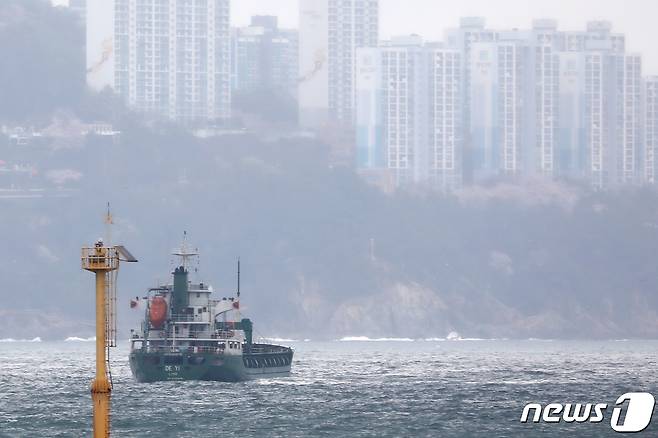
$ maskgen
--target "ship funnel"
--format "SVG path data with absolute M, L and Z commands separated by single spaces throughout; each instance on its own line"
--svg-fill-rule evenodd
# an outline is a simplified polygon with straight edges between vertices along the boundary
M 251 320 L 247 318 L 243 318 L 241 321 L 241 327 L 245 334 L 246 342 L 249 347 L 252 345 L 253 331 L 253 324 Z
M 188 283 L 188 272 L 186 268 L 182 266 L 175 268 L 173 275 L 174 277 L 174 285 L 171 303 L 172 314 L 176 314 L 180 313 L 189 306 Z

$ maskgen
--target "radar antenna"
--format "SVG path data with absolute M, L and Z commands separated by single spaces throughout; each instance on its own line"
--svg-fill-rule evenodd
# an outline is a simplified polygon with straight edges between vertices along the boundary
M 180 265 L 186 270 L 188 270 L 189 263 L 189 259 L 190 259 L 199 255 L 198 249 L 192 250 L 189 247 L 187 241 L 187 233 L 185 230 L 183 236 L 183 241 L 180 248 L 173 251 L 172 255 L 179 257 L 180 261 Z

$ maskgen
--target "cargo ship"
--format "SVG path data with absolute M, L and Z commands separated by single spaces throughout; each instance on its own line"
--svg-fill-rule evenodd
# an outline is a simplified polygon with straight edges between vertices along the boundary
M 172 273 L 172 281 L 149 289 L 147 296 L 140 299 L 144 304 L 145 315 L 139 330 L 131 330 L 129 362 L 133 376 L 139 382 L 147 382 L 181 380 L 201 380 L 234 382 L 260 378 L 289 376 L 294 352 L 291 347 L 253 342 L 253 321 L 242 317 L 240 310 L 240 289 L 239 285 L 240 267 L 238 260 L 238 285 L 235 297 L 212 299 L 213 287 L 203 282 L 191 282 L 189 273 L 190 261 L 199 256 L 198 251 L 189 249 L 184 238 L 181 248 L 173 253 L 179 261 Z

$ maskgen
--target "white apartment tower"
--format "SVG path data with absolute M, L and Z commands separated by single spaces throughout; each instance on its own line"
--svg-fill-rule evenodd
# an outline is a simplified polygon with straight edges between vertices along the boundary
M 440 47 L 429 48 L 429 133 L 430 137 L 429 154 L 429 181 L 432 186 L 445 192 L 460 188 L 463 182 L 463 111 L 462 93 L 463 85 L 463 65 L 462 54 L 457 50 Z
M 617 159 L 617 177 L 616 184 L 629 184 L 641 182 L 641 161 L 642 107 L 641 103 L 642 95 L 642 60 L 640 55 L 630 54 L 620 54 L 615 57 L 616 65 L 615 71 L 617 75 L 615 93 L 617 97 L 615 118 L 617 122 L 615 136 Z
M 625 41 L 624 36 L 611 33 L 611 24 L 604 22 L 592 22 L 585 33 L 567 33 L 564 37 L 573 41 L 561 55 L 563 59 L 568 59 L 568 65 L 563 75 L 579 85 L 571 91 L 579 94 L 562 93 L 561 99 L 567 98 L 569 102 L 561 104 L 561 109 L 572 104 L 582 109 L 583 118 L 569 125 L 567 120 L 560 120 L 565 130 L 572 130 L 570 138 L 579 142 L 574 145 L 564 144 L 567 148 L 567 156 L 576 161 L 566 162 L 564 167 L 576 173 L 566 175 L 587 178 L 594 188 L 601 189 L 614 185 L 636 183 L 641 180 L 641 137 L 642 133 L 641 96 L 642 63 L 639 55 L 624 53 Z M 582 135 L 576 134 L 573 129 L 582 130 Z
M 524 124 L 527 113 L 527 87 L 525 87 L 529 64 L 527 60 L 528 47 L 525 41 L 515 35 L 503 35 L 497 42 L 480 42 L 472 44 L 469 70 L 470 96 L 469 128 L 472 145 L 472 157 L 473 175 L 476 180 L 484 180 L 502 175 L 512 176 L 519 175 L 523 168 L 525 136 Z
M 502 42 L 496 44 L 498 90 L 497 103 L 499 130 L 498 131 L 500 143 L 499 148 L 500 169 L 504 175 L 517 175 L 522 171 L 523 145 L 523 138 L 522 131 L 523 127 L 522 118 L 525 109 L 523 96 L 524 90 L 524 70 L 527 66 L 524 55 L 525 45 L 520 41 L 511 40 Z
M 381 49 L 382 71 L 382 88 L 384 138 L 387 168 L 393 172 L 396 185 L 401 186 L 411 183 L 417 183 L 427 179 L 427 161 L 429 157 L 428 143 L 429 133 L 428 114 L 424 113 L 424 98 L 427 94 L 429 77 L 428 70 L 428 61 L 423 48 L 415 41 L 403 41 L 399 40 L 387 47 Z
M 625 54 L 625 36 L 611 32 L 611 23 L 598 21 L 588 23 L 586 32 L 560 32 L 557 37 L 559 64 L 559 157 L 558 164 L 560 176 L 575 179 L 586 179 L 595 188 L 600 189 L 615 185 L 639 182 L 642 149 L 641 144 L 642 124 L 641 109 L 641 83 L 642 65 L 640 55 Z
M 209 122 L 218 122 L 229 118 L 231 97 L 230 80 L 230 51 L 229 0 L 114 0 L 114 59 L 115 67 L 114 88 L 129 106 L 143 112 L 186 123 Z
M 470 128 L 471 124 L 471 56 L 472 46 L 476 43 L 484 43 L 496 41 L 498 37 L 497 31 L 486 28 L 486 20 L 481 17 L 465 17 L 460 20 L 460 28 L 450 29 L 445 32 L 445 43 L 447 48 L 458 50 L 462 57 L 462 69 L 461 73 L 462 81 L 462 125 L 464 129 L 464 154 L 463 158 L 464 178 L 466 182 L 473 182 L 476 163 L 478 159 Z
M 354 125 L 355 115 L 356 49 L 360 47 L 376 47 L 378 43 L 379 19 L 379 9 L 378 0 L 300 0 L 299 51 L 299 100 L 300 122 L 303 127 L 315 128 L 334 123 L 350 127 Z
M 608 101 L 609 97 L 607 90 L 610 82 L 607 64 L 607 58 L 604 53 L 593 52 L 585 55 L 585 134 L 586 141 L 585 158 L 585 171 L 588 176 L 593 187 L 601 188 L 609 184 L 610 164 L 611 155 L 610 150 L 610 127 L 609 123 L 611 106 Z
M 472 175 L 475 181 L 502 176 L 521 176 L 553 178 L 556 173 L 556 153 L 558 137 L 559 70 L 560 66 L 556 45 L 557 25 L 553 20 L 536 20 L 529 31 L 500 31 L 495 34 L 495 40 L 472 42 L 469 51 L 468 67 L 464 69 L 469 78 L 468 114 L 465 118 L 469 123 L 467 130 L 470 143 L 470 160 Z
M 532 105 L 528 112 L 530 114 L 528 144 L 526 155 L 526 174 L 533 176 L 538 175 L 547 178 L 554 178 L 557 174 L 557 159 L 559 103 L 559 77 L 560 67 L 559 56 L 556 48 L 558 36 L 556 21 L 543 19 L 533 21 L 533 28 L 529 34 L 529 54 L 530 60 L 529 73 L 530 93 L 529 97 Z
M 461 54 L 456 50 L 436 46 L 424 45 L 420 37 L 413 36 L 395 38 L 382 44 L 379 48 L 365 48 L 357 50 L 357 166 L 362 170 L 382 167 L 390 172 L 395 186 L 424 185 L 446 192 L 462 185 L 462 153 L 463 143 L 461 102 L 462 80 L 462 65 Z
M 579 70 L 574 71 L 574 80 L 583 85 L 583 91 L 581 96 L 562 95 L 570 100 L 567 104 L 572 103 L 582 109 L 583 121 L 576 120 L 572 128 L 566 125 L 567 129 L 582 129 L 583 134 L 571 137 L 580 143 L 578 148 L 569 147 L 578 157 L 571 157 L 578 160 L 577 165 L 567 163 L 566 168 L 576 172 L 570 176 L 587 178 L 594 188 L 601 189 L 614 185 L 636 183 L 640 181 L 642 120 L 641 111 L 641 57 L 636 55 L 610 52 L 598 49 L 587 51 L 573 57 L 566 54 L 572 65 L 580 66 Z M 583 102 L 577 102 L 582 98 Z

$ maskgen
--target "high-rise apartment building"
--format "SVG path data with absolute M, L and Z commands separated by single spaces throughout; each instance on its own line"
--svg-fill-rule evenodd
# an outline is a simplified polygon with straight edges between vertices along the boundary
M 557 119 L 558 123 L 557 160 L 558 175 L 562 178 L 571 179 L 581 179 L 585 177 L 584 170 L 586 166 L 586 142 L 589 131 L 585 118 L 586 105 L 585 82 L 585 73 L 586 57 L 580 52 L 560 52 L 558 56 L 559 60 L 559 102 Z
M 498 32 L 487 28 L 485 19 L 481 17 L 465 17 L 460 20 L 460 28 L 448 29 L 445 33 L 445 40 L 446 47 L 458 50 L 463 59 L 461 75 L 463 84 L 462 91 L 462 125 L 464 128 L 464 154 L 463 159 L 464 181 L 473 183 L 475 168 L 476 152 L 470 129 L 471 122 L 470 118 L 471 114 L 471 64 L 469 61 L 471 58 L 471 52 L 473 44 L 481 42 L 492 42 L 498 39 Z
M 299 53 L 299 102 L 300 122 L 303 127 L 319 127 L 331 122 L 349 127 L 354 125 L 354 118 L 356 67 L 356 49 L 360 47 L 376 47 L 378 43 L 379 21 L 379 7 L 378 0 L 300 0 Z
M 294 30 L 279 29 L 277 17 L 269 16 L 254 16 L 249 27 L 233 29 L 232 34 L 232 82 L 233 90 L 242 92 L 246 91 L 265 90 L 294 98 L 297 94 L 298 74 L 298 33 Z
M 376 48 L 357 48 L 356 63 L 357 68 L 356 81 L 356 163 L 357 169 L 363 172 L 375 172 L 388 168 L 388 163 L 386 157 L 386 145 L 384 141 L 384 134 L 383 115 L 385 111 L 383 98 L 384 94 L 384 84 L 382 56 L 382 49 Z
M 470 53 L 470 116 L 470 137 L 472 144 L 472 156 L 473 176 L 477 182 L 501 175 L 513 176 L 520 175 L 523 169 L 524 147 L 527 143 L 525 119 L 528 112 L 526 95 L 529 93 L 526 84 L 530 65 L 528 60 L 529 48 L 524 39 L 519 35 L 509 34 L 494 42 L 477 42 L 472 45 Z
M 584 53 L 585 59 L 585 142 L 584 146 L 585 166 L 583 170 L 594 187 L 601 188 L 608 185 L 610 181 L 612 159 L 615 155 L 611 153 L 611 144 L 613 127 L 610 123 L 612 119 L 612 108 L 610 90 L 614 83 L 612 77 L 612 69 L 610 65 L 610 58 L 604 53 L 598 52 Z
M 529 56 L 529 83 L 528 97 L 529 107 L 527 113 L 529 117 L 527 124 L 528 134 L 526 138 L 528 145 L 525 152 L 525 173 L 530 176 L 541 176 L 547 178 L 553 178 L 557 176 L 559 126 L 558 122 L 559 112 L 559 102 L 560 60 L 557 48 L 557 40 L 559 36 L 557 29 L 557 21 L 542 19 L 533 21 L 532 30 L 528 32 Z
M 614 93 L 615 99 L 614 118 L 615 122 L 614 152 L 617 156 L 616 180 L 612 184 L 636 184 L 642 181 L 642 108 L 642 60 L 640 55 L 632 54 L 619 54 L 614 56 L 615 64 L 615 88 Z
M 422 46 L 413 41 L 397 41 L 382 50 L 382 86 L 384 139 L 387 167 L 394 175 L 397 186 L 420 182 L 427 179 L 427 171 L 429 128 L 426 99 L 429 86 L 429 71 L 427 52 Z
M 465 85 L 470 90 L 466 100 L 468 126 L 467 130 L 469 161 L 475 182 L 492 177 L 509 176 L 586 179 L 596 188 L 638 182 L 640 160 L 641 122 L 641 60 L 639 56 L 625 53 L 625 37 L 611 32 L 611 24 L 604 22 L 591 22 L 585 32 L 559 32 L 554 20 L 535 20 L 532 30 L 497 31 L 491 41 L 471 41 L 468 50 L 470 57 L 464 70 L 468 76 Z
M 462 92 L 463 86 L 463 56 L 458 50 L 436 46 L 429 49 L 429 130 L 430 137 L 429 152 L 429 179 L 430 185 L 443 191 L 449 191 L 461 187 L 463 183 L 463 165 L 464 145 L 463 110 Z
M 429 185 L 442 190 L 448 190 L 460 187 L 462 180 L 461 77 L 462 63 L 460 54 L 457 50 L 424 44 L 420 38 L 412 36 L 394 39 L 384 43 L 378 48 L 366 48 L 357 50 L 357 164 L 360 170 L 383 168 L 390 173 L 396 186 L 415 184 Z
M 361 50 L 358 58 L 357 103 L 357 155 L 359 168 L 384 167 L 394 171 L 397 184 L 425 181 L 439 176 L 442 188 L 505 177 L 563 179 L 586 182 L 595 188 L 655 181 L 656 168 L 654 124 L 656 83 L 655 77 L 643 81 L 641 56 L 627 52 L 625 35 L 613 33 L 611 23 L 599 21 L 589 22 L 585 31 L 559 31 L 555 20 L 536 19 L 529 30 L 488 30 L 482 18 L 462 19 L 460 28 L 446 31 L 446 45 L 393 41 L 372 50 Z M 439 64 L 425 59 L 431 47 L 453 52 L 455 63 L 443 70 L 431 70 Z M 459 96 L 449 106 L 440 100 L 455 97 L 439 95 L 447 86 L 438 82 L 449 77 L 458 84 Z M 416 134 L 434 139 L 446 132 L 459 134 L 443 136 L 441 143 L 417 139 Z M 442 145 L 451 137 L 456 140 L 448 153 L 442 153 Z M 456 163 L 461 170 L 450 173 L 448 163 Z M 398 93 L 412 97 L 408 101 L 400 100 Z M 442 157 L 448 157 L 446 163 L 439 165 Z M 457 75 L 453 65 L 460 65 Z M 448 182 L 453 176 L 458 183 Z
M 475 181 L 501 176 L 554 177 L 556 170 L 556 149 L 558 132 L 559 58 L 555 49 L 556 24 L 551 20 L 537 20 L 530 31 L 497 31 L 495 40 L 470 43 L 468 65 L 464 70 L 469 77 L 467 81 L 469 87 L 467 125 L 470 148 L 471 175 Z
M 559 175 L 566 178 L 587 181 L 595 188 L 604 188 L 613 185 L 641 182 L 642 131 L 641 100 L 642 63 L 640 56 L 625 53 L 625 36 L 612 33 L 610 24 L 605 22 L 591 22 L 585 32 L 567 32 L 559 34 L 559 105 L 558 118 L 559 122 L 558 167 Z
M 130 107 L 146 113 L 186 123 L 213 122 L 229 119 L 231 98 L 230 79 L 230 55 L 229 0 L 114 0 L 114 43 L 112 49 L 114 60 L 114 89 Z

